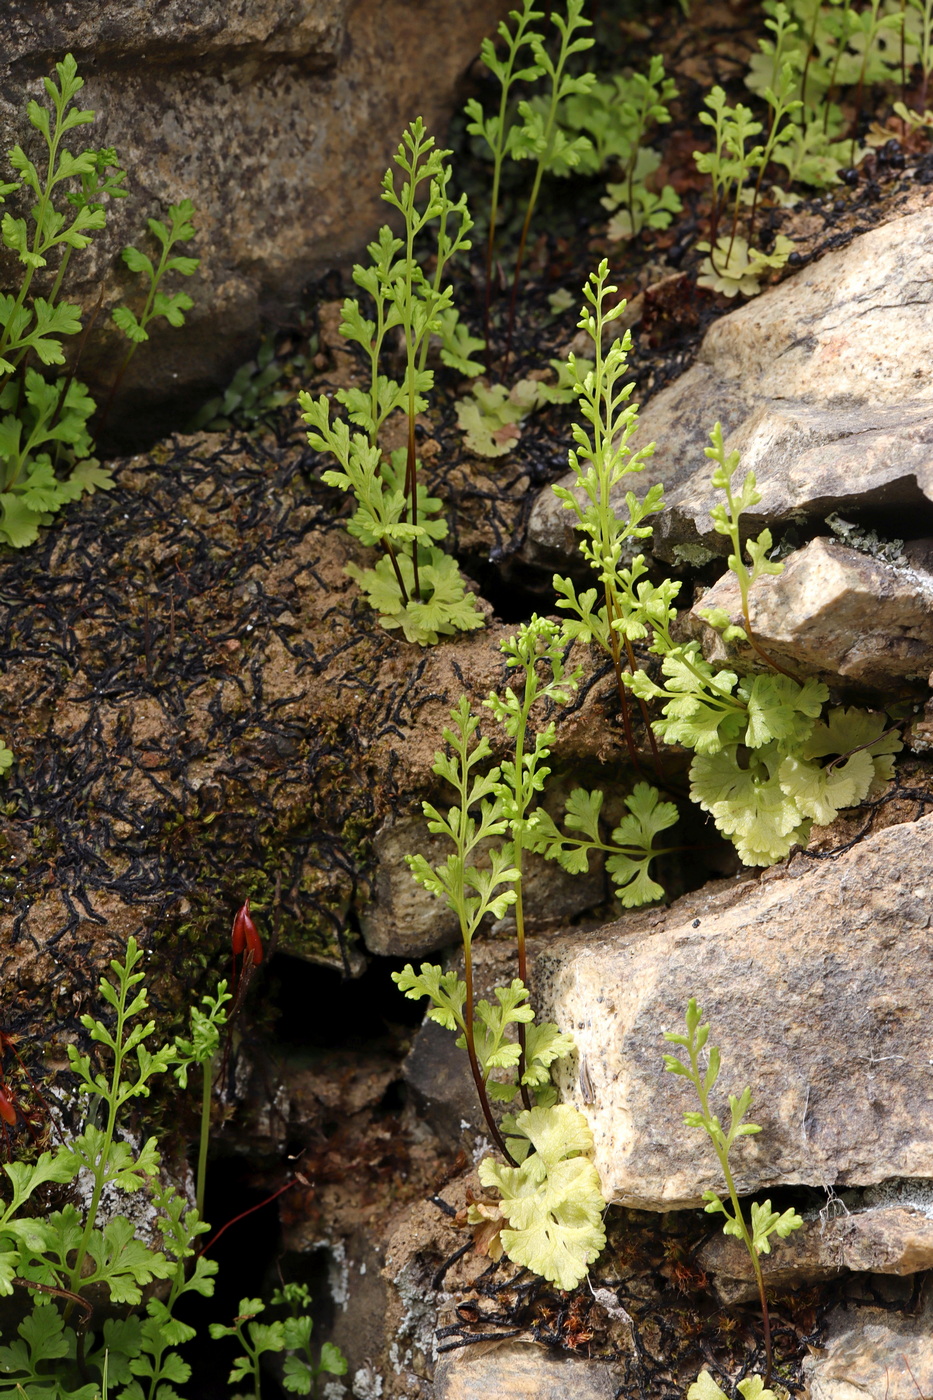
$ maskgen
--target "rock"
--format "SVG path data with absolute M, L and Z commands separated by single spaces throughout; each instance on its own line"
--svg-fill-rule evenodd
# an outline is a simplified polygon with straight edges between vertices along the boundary
M 451 853 L 450 842 L 429 832 L 425 818 L 415 816 L 385 823 L 374 839 L 375 870 L 372 880 L 373 899 L 362 912 L 360 922 L 367 949 L 372 953 L 400 957 L 418 957 L 460 942 L 460 929 L 456 914 L 415 882 L 404 859 L 407 853 L 421 853 L 435 866 Z M 526 919 L 534 925 L 566 920 L 606 899 L 606 884 L 602 859 L 593 862 L 592 870 L 581 876 L 569 875 L 555 862 L 527 852 L 522 856 Z M 558 816 L 570 787 L 554 782 L 545 805 Z
M 753 410 L 726 438 L 726 448 L 742 453 L 741 472 L 754 470 L 762 500 L 743 515 L 743 529 L 754 535 L 767 524 L 776 532 L 786 523 L 822 522 L 830 512 L 841 508 L 846 514 L 894 512 L 899 523 L 914 517 L 928 527 L 933 489 L 933 402 L 912 399 L 894 407 L 877 403 L 842 409 L 804 403 L 767 403 Z M 703 462 L 688 480 L 677 483 L 667 496 L 668 508 L 659 519 L 653 548 L 658 557 L 676 561 L 685 549 L 698 545 L 718 553 L 729 547 L 725 538 L 714 533 L 709 511 L 723 496 L 710 485 L 711 468 L 701 451 L 708 443 L 708 432 L 697 456 Z
M 435 1400 L 600 1400 L 612 1400 L 617 1391 L 619 1378 L 606 1363 L 554 1352 L 533 1344 L 506 1342 L 484 1342 L 442 1356 L 435 1373 Z
M 847 683 L 891 690 L 899 679 L 923 679 L 933 670 L 933 576 L 911 568 L 901 567 L 819 537 L 785 559 L 783 574 L 761 577 L 750 591 L 749 612 L 755 638 L 770 655 L 797 674 L 818 676 L 832 684 Z M 754 666 L 758 658 L 747 643 L 723 643 L 721 635 L 701 619 L 699 609 L 724 607 L 735 624 L 742 625 L 741 598 L 737 579 L 730 570 L 694 606 L 691 615 L 709 660 Z
M 103 288 L 103 307 L 82 358 L 81 373 L 97 398 L 109 391 L 115 357 L 122 359 L 125 344 L 108 321 L 113 305 L 138 291 L 118 255 L 123 245 L 146 239 L 146 220 L 184 197 L 194 201 L 198 234 L 190 250 L 202 259 L 195 277 L 180 279 L 195 302 L 183 334 L 161 324 L 132 362 L 124 382 L 121 421 L 129 425 L 144 410 L 151 430 L 157 426 L 152 410 L 176 400 L 164 425 L 177 428 L 180 405 L 193 405 L 209 386 L 221 386 L 254 349 L 261 323 L 294 322 L 306 285 L 337 263 L 358 255 L 386 215 L 379 184 L 408 122 L 418 114 L 441 141 L 457 84 L 509 5 L 500 0 L 465 5 L 434 0 L 413 7 L 405 0 L 274 0 L 231 7 L 216 0 L 192 6 L 180 0 L 128 0 L 72 8 L 43 1 L 5 6 L 4 48 L 0 70 L 0 145 L 4 151 L 28 135 L 25 100 L 44 97 L 41 80 L 69 50 L 86 80 L 79 104 L 98 113 L 94 124 L 81 130 L 82 143 L 116 147 L 132 194 L 108 212 L 108 231 L 72 261 L 65 289 L 68 299 L 92 308 Z
M 859 1297 L 857 1306 L 840 1305 L 830 1313 L 825 1343 L 803 1362 L 811 1400 L 911 1400 L 919 1400 L 933 1391 L 933 1299 L 928 1298 L 920 1310 L 914 1310 L 909 1290 L 888 1280 L 887 1298 L 881 1288 L 873 1290 L 875 1297 Z
M 427 1017 L 413 1038 L 411 1049 L 401 1068 L 419 1113 L 423 1117 L 442 1143 L 457 1142 L 471 1156 L 488 1143 L 488 1129 L 484 1120 L 465 1050 L 456 1047 L 454 1034 Z M 515 939 L 507 937 L 475 939 L 473 949 L 474 996 L 492 1001 L 494 986 L 508 984 L 517 974 L 517 955 Z M 547 945 L 548 938 L 527 939 L 527 954 L 530 967 L 534 965 L 539 949 Z M 444 966 L 464 976 L 462 948 L 448 955 Z
M 712 1026 L 712 1043 L 721 1047 L 723 1064 L 718 1101 L 750 1084 L 753 1096 L 751 1118 L 763 1131 L 736 1148 L 733 1169 L 741 1194 L 784 1185 L 867 1186 L 893 1178 L 933 1178 L 933 1076 L 929 1074 L 930 890 L 926 877 L 933 854 L 933 816 L 880 831 L 832 861 L 814 865 L 802 857 L 760 881 L 744 883 L 739 897 L 711 899 L 698 927 L 675 909 L 632 916 L 600 932 L 552 939 L 537 955 L 532 994 L 543 1015 L 573 1032 L 586 1068 L 593 1104 L 584 1104 L 577 1062 L 563 1062 L 557 1076 L 564 1098 L 586 1111 L 595 1136 L 595 1160 L 609 1201 L 660 1211 L 698 1205 L 704 1190 L 724 1187 L 703 1133 L 683 1126 L 682 1113 L 697 1107 L 686 1081 L 663 1070 L 664 1030 L 682 1031 L 685 1004 L 695 996 Z
M 657 442 L 656 453 L 640 477 L 627 477 L 618 490 L 621 509 L 627 487 L 642 495 L 654 480 L 665 483 L 668 507 L 655 525 L 654 552 L 668 561 L 701 562 L 686 551 L 725 552 L 726 541 L 712 532 L 708 511 L 718 496 L 710 484 L 711 467 L 703 452 L 715 421 L 721 421 L 728 446 L 742 449 L 744 469 L 755 469 L 763 502 L 743 518 L 751 531 L 766 522 L 822 517 L 844 502 L 846 511 L 872 506 L 922 510 L 920 534 L 928 535 L 933 483 L 933 341 L 927 290 L 933 275 L 933 207 L 878 227 L 715 322 L 706 335 L 693 368 L 652 398 L 642 414 L 637 443 Z M 536 567 L 565 569 L 576 548 L 573 518 L 547 487 L 533 506 L 524 558 Z M 560 484 L 573 485 L 570 473 Z
M 466 1053 L 455 1046 L 455 1034 L 427 1018 L 414 1037 L 411 1050 L 403 1064 L 403 1075 L 419 1113 L 424 1117 L 440 1141 L 448 1143 L 462 1142 L 467 1150 L 472 1150 L 486 1131 Z
M 292 448 L 231 434 L 170 439 L 152 454 L 116 463 L 117 487 L 78 503 L 29 550 L 0 559 L 2 615 L 12 642 L 0 658 L 3 736 L 17 758 L 5 780 L 0 840 L 9 867 L 0 908 L 0 970 L 22 1005 L 36 1003 L 36 1022 L 17 1028 L 27 1035 L 89 1009 L 98 975 L 131 935 L 157 938 L 187 1005 L 205 973 L 191 951 L 226 960 L 233 912 L 249 894 L 261 936 L 285 952 L 358 976 L 366 962 L 355 929 L 377 914 L 381 889 L 419 891 L 393 849 L 380 861 L 373 838 L 420 814 L 422 801 L 454 801 L 431 769 L 453 706 L 466 694 L 500 760 L 508 742 L 482 701 L 509 681 L 499 644 L 517 629 L 501 622 L 423 650 L 386 631 L 345 574 L 346 563 L 366 559 L 335 516 L 334 492 L 302 477 Z M 572 779 L 608 789 L 606 816 L 613 820 L 627 765 L 612 683 L 587 657 L 579 703 L 556 709 L 555 775 L 546 795 L 559 803 Z M 529 900 L 533 918 L 547 925 L 606 897 L 602 870 L 572 880 L 550 863 L 543 893 Z M 422 894 L 425 921 L 442 916 L 441 903 Z M 73 610 L 76 593 L 94 603 Z
M 836 1276 L 846 1270 L 897 1275 L 913 1274 L 933 1267 L 933 1214 L 920 1208 L 891 1205 L 857 1209 L 826 1218 L 824 1211 L 784 1240 L 774 1240 L 771 1254 L 761 1256 L 762 1270 L 769 1293 Z M 757 1299 L 758 1293 L 751 1262 L 742 1242 L 719 1233 L 706 1243 L 697 1256 L 700 1266 L 715 1277 L 716 1291 L 726 1306 Z

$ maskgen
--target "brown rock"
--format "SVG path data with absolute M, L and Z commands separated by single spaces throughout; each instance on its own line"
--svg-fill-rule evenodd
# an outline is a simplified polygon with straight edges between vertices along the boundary
M 44 97 L 41 80 L 67 51 L 73 53 L 87 82 L 79 101 L 99 115 L 78 133 L 89 146 L 116 146 L 132 194 L 108 213 L 108 231 L 72 260 L 66 294 L 90 308 L 103 287 L 103 307 L 80 369 L 96 397 L 110 388 L 114 357 L 126 347 L 109 322 L 109 311 L 132 287 L 118 250 L 145 237 L 145 221 L 186 196 L 195 203 L 198 234 L 191 249 L 203 261 L 194 278 L 181 279 L 196 302 L 183 333 L 160 326 L 133 361 L 124 385 L 125 419 L 180 395 L 191 401 L 207 386 L 224 383 L 253 347 L 262 321 L 293 319 L 306 285 L 336 263 L 356 255 L 386 216 L 379 183 L 407 123 L 418 114 L 441 140 L 456 85 L 509 5 L 500 0 L 465 5 L 436 0 L 414 6 L 403 0 L 268 0 L 246 5 L 122 0 L 73 6 L 15 2 L 5 6 L 0 88 L 0 148 L 27 140 L 26 100 Z
M 577 1063 L 563 1062 L 557 1076 L 564 1098 L 586 1111 L 595 1136 L 595 1159 L 608 1200 L 658 1211 L 699 1204 L 704 1189 L 724 1190 L 715 1160 L 701 1131 L 684 1127 L 681 1114 L 698 1106 L 686 1081 L 663 1071 L 664 1031 L 682 1031 L 685 1004 L 695 996 L 712 1024 L 712 1043 L 721 1047 L 723 1068 L 714 1104 L 721 1113 L 727 1093 L 753 1088 L 751 1118 L 763 1131 L 736 1146 L 733 1168 L 740 1193 L 749 1193 L 781 1184 L 870 1185 L 894 1177 L 933 1177 L 933 1078 L 930 1074 L 930 890 L 926 877 L 933 854 L 933 817 L 883 830 L 833 861 L 814 865 L 802 858 L 765 880 L 743 884 L 741 897 L 711 902 L 698 927 L 675 912 L 643 915 L 593 934 L 558 937 L 538 952 L 534 996 L 543 1014 L 575 1034 L 579 1058 L 585 1057 L 592 1104 L 584 1104 Z
M 933 667 L 933 576 L 889 563 L 819 537 L 784 561 L 784 573 L 761 577 L 750 591 L 749 610 L 755 637 L 771 656 L 799 673 L 819 676 L 833 684 L 842 681 L 885 689 L 903 679 L 925 679 Z M 746 666 L 755 666 L 756 655 L 747 643 L 724 643 L 720 634 L 701 619 L 700 609 L 724 607 L 735 624 L 742 625 L 741 598 L 737 579 L 730 570 L 694 606 L 691 616 L 703 636 L 704 652 L 710 660 L 725 663 L 737 659 Z

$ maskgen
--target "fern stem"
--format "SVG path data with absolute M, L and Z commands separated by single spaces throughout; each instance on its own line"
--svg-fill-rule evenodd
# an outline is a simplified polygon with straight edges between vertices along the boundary
M 485 1121 L 495 1144 L 513 1167 L 518 1165 L 508 1148 L 492 1113 L 486 1089 L 486 1084 L 479 1065 L 475 1047 L 474 1032 L 474 1002 L 472 962 L 470 940 L 464 939 L 466 998 L 464 1017 L 464 1034 L 473 1077 Z
M 196 1181 L 196 1207 L 199 1218 L 204 1219 L 204 1205 L 207 1159 L 211 1119 L 211 1099 L 213 1078 L 214 1060 L 212 1056 L 203 1062 L 202 1069 L 203 1079 L 199 1147 Z
M 513 864 L 520 874 L 515 884 L 516 897 L 515 910 L 518 960 L 518 977 L 527 988 L 527 962 L 524 921 L 522 867 L 523 845 L 522 836 L 529 793 L 526 797 L 524 757 L 528 717 L 530 709 L 529 691 L 533 699 L 534 688 L 531 683 L 534 666 L 532 662 L 532 674 L 526 673 L 526 680 L 524 702 L 519 719 L 514 750 L 515 796 L 515 819 L 511 826 L 513 841 Z M 517 1027 L 520 1050 L 518 1078 L 523 1105 L 527 1110 L 533 1106 L 528 1086 L 522 1082 L 526 1069 L 526 1025 L 521 1021 Z
M 706 1129 L 718 1158 L 724 1177 L 733 1213 L 733 1221 L 739 1228 L 754 1271 L 762 1309 L 762 1320 L 766 1354 L 766 1373 L 764 1383 L 765 1388 L 769 1386 L 772 1370 L 772 1349 L 770 1319 L 765 1286 L 759 1256 L 748 1228 L 738 1196 L 728 1158 L 729 1144 L 716 1118 L 710 1111 L 708 1093 L 699 1065 L 699 1053 L 694 1043 L 689 1049 L 693 1070 L 693 1081 L 700 1099 Z M 715 1131 L 710 1130 L 710 1124 L 715 1124 Z

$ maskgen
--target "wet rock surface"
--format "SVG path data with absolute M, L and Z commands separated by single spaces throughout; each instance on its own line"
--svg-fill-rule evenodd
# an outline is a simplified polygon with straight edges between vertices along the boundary
M 452 705 L 465 693 L 476 707 L 506 680 L 499 642 L 516 630 L 500 624 L 425 651 L 384 630 L 344 572 L 348 561 L 364 557 L 342 528 L 336 495 L 304 473 L 299 444 L 207 434 L 174 440 L 155 454 L 121 463 L 117 490 L 86 500 L 32 550 L 0 561 L 6 640 L 0 671 L 6 738 L 19 760 L 6 781 L 0 827 L 10 877 L 0 909 L 0 972 L 58 1024 L 69 1026 L 95 988 L 98 971 L 130 935 L 159 930 L 166 964 L 181 981 L 204 977 L 198 958 L 205 952 L 226 969 L 228 920 L 246 895 L 279 950 L 358 974 L 365 964 L 355 925 L 383 930 L 378 947 L 413 956 L 458 940 L 437 901 L 418 890 L 393 845 L 381 863 L 375 834 L 400 821 L 420 821 L 421 800 L 452 800 L 431 769 Z M 561 732 L 554 759 L 599 781 L 625 763 L 611 684 L 590 661 L 576 704 L 554 715 Z M 604 878 L 595 865 L 592 879 L 570 882 L 553 866 L 539 911 L 550 920 L 605 898 Z M 494 745 L 504 741 L 490 716 L 487 731 Z M 391 901 L 408 898 L 402 914 Z

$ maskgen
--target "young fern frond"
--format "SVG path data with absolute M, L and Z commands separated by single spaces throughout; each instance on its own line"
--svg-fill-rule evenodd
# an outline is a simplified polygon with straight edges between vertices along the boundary
M 195 211 L 192 201 L 185 199 L 168 207 L 169 223 L 153 218 L 148 219 L 148 228 L 161 250 L 158 263 L 154 265 L 149 256 L 132 246 L 124 248 L 122 257 L 130 271 L 141 275 L 148 283 L 145 302 L 138 316 L 126 305 L 117 305 L 112 314 L 112 319 L 130 343 L 118 370 L 101 414 L 98 432 L 102 433 L 116 395 L 138 345 L 149 339 L 149 325 L 161 316 L 174 328 L 184 325 L 185 314 L 195 304 L 187 293 L 179 291 L 168 294 L 159 289 L 167 273 L 175 273 L 186 277 L 193 275 L 200 264 L 200 258 L 173 254 L 172 250 L 176 243 L 188 241 L 195 236 L 195 228 L 192 220 Z
M 522 875 L 524 849 L 537 849 L 531 810 L 551 771 L 546 764 L 556 732 L 553 722 L 536 734 L 530 751 L 525 747 L 532 710 L 542 701 L 566 705 L 577 686 L 581 669 L 567 672 L 564 664 L 565 634 L 558 624 L 535 615 L 516 635 L 500 644 L 509 668 L 523 675 L 520 695 L 508 686 L 503 697 L 493 692 L 484 703 L 514 742 L 513 758 L 501 765 L 500 791 L 511 834 L 511 861 L 518 873 L 514 911 L 516 922 L 519 980 L 527 983 L 527 970 Z M 525 1078 L 526 1035 L 524 1026 L 519 1027 L 521 1093 L 526 1109 L 533 1107 Z
M 771 1210 L 770 1201 L 752 1205 L 750 1221 L 746 1219 L 736 1189 L 730 1162 L 730 1153 L 738 1138 L 762 1131 L 758 1125 L 744 1121 L 751 1103 L 751 1090 L 747 1086 L 740 1096 L 728 1095 L 729 1122 L 726 1128 L 710 1108 L 710 1095 L 719 1077 L 721 1058 L 718 1048 L 709 1046 L 705 1070 L 701 1065 L 700 1056 L 708 1042 L 710 1026 L 702 1023 L 703 1011 L 692 997 L 686 1011 L 686 1035 L 666 1031 L 664 1039 L 686 1051 L 686 1059 L 676 1054 L 664 1055 L 665 1070 L 688 1079 L 696 1091 L 701 1107 L 699 1111 L 686 1111 L 683 1116 L 687 1126 L 703 1129 L 709 1137 L 724 1177 L 729 1203 L 713 1190 L 704 1191 L 707 1213 L 720 1213 L 725 1216 L 724 1233 L 740 1239 L 748 1252 L 754 1271 L 761 1303 L 766 1352 L 765 1387 L 771 1382 L 772 1350 L 769 1310 L 759 1254 L 770 1252 L 772 1235 L 784 1238 L 802 1225 L 802 1218 L 791 1208 L 780 1214 Z
M 554 737 L 553 723 L 527 742 L 532 711 L 539 702 L 566 703 L 577 682 L 577 672 L 567 673 L 563 662 L 565 635 L 555 623 L 536 617 L 502 647 L 510 667 L 523 677 L 523 684 L 485 701 L 514 743 L 513 758 L 488 768 L 492 750 L 486 738 L 475 739 L 478 723 L 465 696 L 452 714 L 454 726 L 444 732 L 450 752 L 437 754 L 433 770 L 455 788 L 458 801 L 444 813 L 424 802 L 430 832 L 450 839 L 455 853 L 435 867 L 419 854 L 406 857 L 415 879 L 457 912 L 464 946 L 464 978 L 425 962 L 417 974 L 411 965 L 392 977 L 410 999 L 428 998 L 428 1017 L 458 1034 L 457 1045 L 467 1050 L 483 1114 L 492 1138 L 511 1166 L 484 1161 L 480 1179 L 502 1191 L 501 1205 L 471 1209 L 470 1222 L 486 1229 L 494 1218 L 508 1256 L 564 1288 L 575 1287 L 606 1241 L 602 1225 L 603 1200 L 596 1171 L 584 1155 L 592 1149 L 592 1136 L 583 1116 L 568 1105 L 555 1105 L 556 1092 L 549 1081 L 552 1062 L 573 1052 L 573 1039 L 550 1023 L 536 1023 L 525 983 L 524 922 L 521 903 L 522 851 L 537 846 L 533 805 L 550 771 L 546 763 Z M 473 1002 L 472 939 L 487 915 L 501 919 L 510 907 L 516 910 L 521 976 L 494 990 L 494 1000 Z M 520 1093 L 525 1111 L 496 1123 L 490 1101 L 509 1103 Z M 473 863 L 483 845 L 483 866 Z
M 549 82 L 549 93 L 540 105 L 521 100 L 518 110 L 523 122 L 516 129 L 510 150 L 515 159 L 534 159 L 535 170 L 518 244 L 510 298 L 505 348 L 503 378 L 507 375 L 511 353 L 517 295 L 527 239 L 545 173 L 565 174 L 577 165 L 582 154 L 590 149 L 587 137 L 568 138 L 558 122 L 559 104 L 572 95 L 587 92 L 596 81 L 594 74 L 586 73 L 575 76 L 567 72 L 568 59 L 592 47 L 594 40 L 581 34 L 592 22 L 582 15 L 584 0 L 568 0 L 566 17 L 552 9 L 552 21 L 560 35 L 557 58 L 551 56 L 542 37 L 535 33 L 529 34 L 535 66 Z
M 509 116 L 511 91 L 516 83 L 534 81 L 544 75 L 544 69 L 536 59 L 520 68 L 522 51 L 543 40 L 531 26 L 543 17 L 543 11 L 534 9 L 534 0 L 523 0 L 522 9 L 509 12 L 516 28 L 511 30 L 505 21 L 500 22 L 498 33 L 505 46 L 505 55 L 500 59 L 493 39 L 487 38 L 482 42 L 481 59 L 500 84 L 500 100 L 497 112 L 486 117 L 478 100 L 472 97 L 465 106 L 468 133 L 484 140 L 493 157 L 493 169 L 485 259 L 484 324 L 486 371 L 492 375 L 491 298 L 501 177 L 504 160 L 514 149 L 518 128 Z
M 422 805 L 431 832 L 450 839 L 455 852 L 435 868 L 421 854 L 405 857 L 416 881 L 447 904 L 458 916 L 464 952 L 465 981 L 444 979 L 440 969 L 424 964 L 420 979 L 409 966 L 392 978 L 412 1000 L 428 995 L 441 1023 L 461 1031 L 483 1115 L 495 1143 L 506 1156 L 508 1151 L 491 1109 L 487 1088 L 488 1068 L 485 1072 L 478 1056 L 474 1006 L 472 944 L 474 934 L 487 914 L 500 919 L 516 898 L 515 884 L 520 872 L 512 865 L 509 844 L 491 848 L 488 867 L 479 868 L 473 858 L 481 842 L 505 835 L 508 825 L 499 783 L 499 767 L 476 771 L 492 754 L 486 737 L 475 738 L 479 718 L 471 714 L 466 696 L 451 713 L 453 727 L 444 730 L 444 738 L 453 753 L 436 753 L 433 771 L 452 785 L 459 800 L 444 814 L 427 801 Z
M 346 424 L 332 415 L 328 398 L 298 394 L 311 447 L 335 456 L 340 470 L 326 472 L 323 480 L 355 495 L 358 504 L 348 529 L 359 538 L 382 549 L 386 555 L 372 568 L 349 567 L 386 628 L 399 628 L 408 641 L 428 646 L 441 636 L 483 627 L 483 617 L 455 562 L 434 543 L 446 534 L 446 522 L 432 518 L 441 504 L 428 497 L 419 478 L 415 442 L 416 416 L 427 408 L 435 376 L 426 366 L 430 338 L 437 333 L 456 349 L 448 359 L 469 348 L 471 338 L 458 335 L 452 288 L 443 281 L 451 259 L 471 246 L 467 236 L 472 226 L 464 195 L 455 201 L 449 196 L 450 168 L 418 117 L 406 131 L 393 159 L 403 179 L 390 168 L 383 179 L 383 196 L 404 218 L 404 237 L 397 237 L 387 225 L 369 246 L 370 266 L 353 268 L 354 281 L 370 298 L 374 314 L 366 315 L 357 298 L 345 299 L 340 333 L 360 346 L 368 361 L 368 386 L 339 389 L 334 396 L 358 431 L 351 434 Z M 401 450 L 405 475 L 400 482 L 399 453 L 386 454 L 379 439 L 386 421 L 397 409 L 407 416 L 407 446 Z M 398 381 L 381 370 L 387 335 L 397 329 L 404 337 L 405 371 Z M 416 258 L 416 248 L 435 225 L 433 275 L 427 277 Z
M 606 869 L 613 883 L 615 894 L 625 908 L 638 907 L 663 898 L 665 889 L 648 875 L 651 861 L 667 852 L 654 846 L 655 837 L 678 821 L 679 815 L 675 803 L 660 801 L 657 790 L 642 781 L 625 800 L 628 812 L 613 830 L 609 842 L 603 838 L 599 826 L 604 793 L 598 790 L 589 792 L 581 788 L 574 789 L 567 802 L 564 821 L 567 831 L 563 833 L 545 811 L 536 812 L 529 843 L 532 849 L 558 862 L 569 873 L 584 873 L 589 867 L 590 855 L 597 852 L 606 854 Z
M 579 595 L 572 581 L 556 575 L 553 581 L 559 607 L 577 615 L 570 632 L 581 639 L 594 640 L 613 661 L 627 746 L 637 772 L 640 768 L 623 677 L 623 659 L 634 670 L 634 655 L 629 625 L 634 577 L 625 560 L 628 542 L 652 535 L 651 525 L 643 523 L 663 508 L 663 486 L 655 483 L 641 500 L 631 492 L 626 493 L 627 519 L 620 519 L 612 505 L 616 489 L 626 476 L 642 471 L 654 448 L 654 443 L 635 450 L 628 445 L 637 428 L 638 405 L 629 402 L 634 384 L 623 382 L 632 341 L 628 331 L 603 351 L 604 329 L 624 313 L 626 303 L 606 304 L 618 288 L 608 283 L 608 262 L 603 260 L 584 288 L 586 303 L 579 324 L 593 342 L 594 366 L 580 377 L 574 355 L 568 362 L 569 378 L 577 394 L 583 423 L 574 424 L 573 435 L 577 447 L 569 453 L 570 466 L 577 480 L 574 488 L 553 487 L 556 495 L 577 517 L 581 553 L 596 573 L 602 592 L 600 606 L 589 592 Z M 651 729 L 645 719 L 657 766 L 659 762 Z M 636 555 L 630 569 L 641 569 L 644 557 Z

